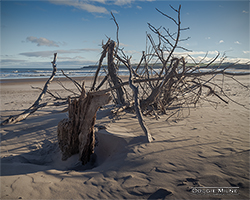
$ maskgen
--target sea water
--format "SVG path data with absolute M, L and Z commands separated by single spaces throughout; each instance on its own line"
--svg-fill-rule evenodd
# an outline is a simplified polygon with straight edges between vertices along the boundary
M 51 76 L 53 69 L 51 68 L 33 68 L 35 69 L 29 68 L 1 68 L 0 71 L 0 79 L 18 79 L 37 78 L 47 78 Z M 68 76 L 71 77 L 79 77 L 94 76 L 94 75 L 96 71 L 96 67 L 91 67 L 93 68 L 86 67 L 88 68 L 73 68 L 57 69 L 57 71 L 55 77 L 64 77 L 64 76 L 61 70 Z M 102 73 L 104 72 L 99 72 Z
M 1 80 L 6 79 L 19 79 L 38 78 L 48 78 L 51 76 L 52 72 L 52 68 L 0 68 L 0 78 Z M 64 77 L 64 76 L 61 70 L 68 76 L 71 77 L 92 77 L 96 74 L 97 66 L 85 66 L 87 67 L 77 68 L 62 68 L 64 69 L 57 68 L 57 71 L 55 77 Z M 129 71 L 125 66 L 121 66 L 118 71 L 118 75 L 129 75 Z M 99 73 L 98 75 L 101 76 L 105 76 L 106 74 L 107 69 L 102 68 Z M 226 71 L 237 73 L 242 72 L 242 70 L 230 69 Z M 159 73 L 162 69 L 158 67 L 159 68 L 154 68 L 154 73 Z M 211 69 L 202 69 L 198 71 L 196 72 L 205 72 L 213 70 Z M 137 73 L 141 74 L 139 69 Z M 249 70 L 243 70 L 244 71 L 250 72 L 249 71 Z M 134 70 L 137 67 L 133 66 Z M 144 74 L 145 73 L 144 69 L 143 71 L 142 69 L 142 74 L 144 70 Z M 182 71 L 178 71 L 179 74 Z M 108 67 L 103 67 L 106 68 Z
M 48 78 L 51 76 L 53 69 L 51 68 L 4 68 L 0 68 L 0 79 L 17 79 L 38 78 Z M 95 74 L 97 70 L 97 66 L 85 66 L 87 67 L 77 68 L 57 68 L 57 71 L 55 77 L 65 77 L 62 72 L 61 69 L 67 76 L 72 77 L 93 77 Z M 126 75 L 124 76 L 129 75 L 129 70 L 124 66 L 120 66 L 119 71 L 118 69 L 117 74 L 121 76 Z M 107 66 L 103 66 L 101 70 L 99 71 L 98 75 L 101 76 L 105 76 L 107 71 L 108 71 Z M 160 69 L 156 69 L 157 72 Z M 135 66 L 132 67 L 135 68 Z

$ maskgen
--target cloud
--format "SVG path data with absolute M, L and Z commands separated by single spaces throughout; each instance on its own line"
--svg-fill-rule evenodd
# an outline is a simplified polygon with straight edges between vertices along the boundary
M 112 13 L 114 14 L 118 14 L 119 12 L 115 10 L 111 10 Z
M 100 13 L 107 14 L 109 13 L 106 8 L 101 6 L 97 6 L 92 4 L 88 1 L 74 0 L 68 1 L 54 0 L 50 0 L 51 3 L 58 5 L 72 6 L 73 7 L 82 10 L 92 13 Z M 93 2 L 104 3 L 106 2 L 103 0 L 97 0 Z
M 233 42 L 236 44 L 242 44 L 238 41 Z
M 219 53 L 216 51 L 207 51 L 209 52 L 201 51 L 195 51 L 191 52 L 176 52 L 173 54 L 177 56 L 181 56 L 192 55 L 190 56 L 196 55 L 200 55 L 205 56 L 206 54 L 211 55 L 216 55 Z
M 30 36 L 26 38 L 26 41 L 29 42 L 36 43 L 38 47 L 39 46 L 47 46 L 51 47 L 49 46 L 59 47 L 58 43 L 54 42 L 56 41 L 49 40 L 45 38 L 41 37 L 39 38 L 32 36 Z
M 130 7 L 132 3 L 136 2 L 136 0 L 111 0 L 113 1 L 107 0 L 66 0 L 48 0 L 50 3 L 58 5 L 70 6 L 80 10 L 83 10 L 91 13 L 108 14 L 109 14 L 109 11 L 103 6 L 104 5 L 109 5 L 123 6 L 127 5 Z M 156 0 L 140 0 L 141 2 L 146 1 L 151 2 Z M 137 6 L 136 5 L 137 9 L 142 9 L 142 7 L 141 6 Z M 98 7 L 96 4 L 104 4 Z M 112 11 L 113 13 L 117 12 L 118 13 L 117 11 Z
M 84 48 L 82 49 L 75 49 L 76 51 L 80 51 L 91 52 L 89 51 L 101 52 L 101 49 L 89 48 Z
M 115 0 L 114 3 L 115 5 L 122 6 L 129 4 L 131 4 L 137 0 Z M 156 0 L 140 0 L 142 2 L 144 1 L 151 2 Z M 140 5 L 139 7 L 138 5 L 137 8 L 141 9 Z
M 244 10 L 243 9 L 242 13 L 246 13 L 247 14 L 249 12 Z
M 91 1 L 105 4 L 106 2 L 106 0 L 91 0 Z
M 219 52 L 217 51 L 207 51 L 209 52 L 201 51 L 196 51 L 192 52 L 175 52 L 174 55 L 175 56 L 179 58 L 182 57 L 184 57 L 186 62 L 190 63 L 194 63 L 193 60 L 194 59 L 197 63 L 203 60 L 202 62 L 209 62 L 214 59 Z M 233 63 L 237 61 L 239 61 L 239 63 L 245 63 L 250 62 L 250 59 L 248 58 L 234 58 L 226 56 L 226 60 L 224 60 L 224 64 L 225 62 L 229 62 Z M 220 54 L 221 56 L 214 62 L 216 63 L 220 62 L 222 57 L 222 54 Z M 248 54 L 250 53 L 250 51 L 243 51 L 243 53 Z M 188 56 L 189 54 L 192 58 L 192 59 Z M 206 53 L 208 55 L 205 57 Z
M 134 50 L 124 50 L 124 53 L 130 55 L 137 54 L 141 54 L 141 52 Z
M 130 3 L 134 0 L 117 0 L 113 3 L 116 5 L 122 6 L 128 4 L 132 4 Z
M 119 43 L 119 45 L 124 47 L 128 47 L 129 45 L 123 43 Z
M 194 57 L 191 58 L 194 58 L 192 59 L 189 57 L 185 57 L 185 61 L 187 61 L 189 63 L 194 63 L 193 60 L 193 59 L 198 63 L 199 62 L 202 60 L 203 63 L 207 63 L 212 61 L 215 57 L 216 56 L 208 56 L 204 58 L 204 56 L 198 56 Z M 225 59 L 223 63 L 229 62 L 230 63 L 234 63 L 239 61 L 239 63 L 244 63 L 244 64 L 248 62 L 250 62 L 250 59 L 246 58 L 228 58 L 227 56 L 226 61 Z M 221 62 L 221 58 L 219 58 L 213 63 L 216 63 Z
M 57 55 L 63 54 L 80 53 L 83 51 L 88 52 L 94 51 L 96 52 L 100 52 L 100 49 L 93 49 L 89 48 L 85 48 L 83 49 L 79 49 L 65 50 L 61 50 L 47 51 L 43 51 L 29 52 L 25 52 L 18 54 L 21 55 L 29 57 L 49 57 L 55 53 L 56 52 L 59 54 Z
M 14 64 L 12 63 L 21 63 L 26 62 L 26 60 L 16 59 L 1 59 L 1 63 L 3 64 L 8 63 Z
M 222 40 L 219 41 L 220 44 L 225 42 Z
M 81 18 L 82 21 L 89 21 L 89 20 L 85 18 Z
M 84 65 L 96 65 L 97 63 L 97 61 L 95 60 L 70 60 L 66 61 L 62 61 L 58 62 L 58 66 L 60 63 L 60 67 L 82 67 Z

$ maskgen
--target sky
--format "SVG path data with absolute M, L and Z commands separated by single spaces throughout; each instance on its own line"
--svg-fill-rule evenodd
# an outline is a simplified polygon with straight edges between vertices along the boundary
M 132 56 L 131 60 L 133 64 L 139 62 L 143 51 L 149 46 L 149 41 L 146 40 L 146 33 L 151 34 L 157 44 L 157 38 L 153 32 L 148 28 L 148 23 L 152 24 L 155 28 L 161 27 L 161 33 L 165 35 L 163 27 L 167 28 L 172 33 L 177 32 L 177 27 L 173 21 L 159 13 L 156 8 L 175 19 L 177 19 L 177 14 L 169 5 L 177 9 L 181 4 L 181 27 L 190 29 L 181 32 L 181 38 L 184 39 L 190 36 L 190 39 L 179 42 L 179 45 L 192 51 L 187 52 L 180 49 L 176 49 L 175 54 L 176 57 L 191 55 L 197 63 L 208 53 L 206 61 L 216 56 L 218 52 L 227 56 L 226 62 L 234 62 L 240 60 L 241 64 L 250 61 L 249 36 L 249 0 L 239 1 L 189 1 L 137 0 L 119 0 L 115 1 L 101 0 L 70 0 L 65 1 L 59 0 L 27 1 L 21 1 L 3 0 L 0 2 L 1 12 L 1 68 L 18 68 L 22 67 L 35 68 L 50 68 L 54 52 L 58 52 L 57 66 L 63 68 L 79 68 L 84 66 L 97 64 L 102 52 L 102 43 L 106 43 L 109 38 L 116 41 L 116 26 L 111 17 L 110 11 L 113 13 L 119 25 L 119 38 L 120 46 L 128 56 Z

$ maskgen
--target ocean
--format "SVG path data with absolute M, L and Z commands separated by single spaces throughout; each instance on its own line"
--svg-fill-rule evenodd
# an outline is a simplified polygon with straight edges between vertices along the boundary
M 38 78 L 48 78 L 51 76 L 52 72 L 52 68 L 1 68 L 0 73 L 0 79 L 19 79 Z M 70 68 L 66 68 L 62 69 L 67 76 L 72 77 L 79 77 L 94 76 L 96 71 L 97 67 L 93 66 L 94 67 L 78 68 L 74 68 L 76 69 Z M 57 68 L 57 71 L 55 77 L 64 77 L 63 72 L 62 74 L 61 69 Z M 106 75 L 103 70 L 99 71 L 100 75 Z
M 52 67 L 50 68 L 1 68 L 0 71 L 0 78 L 1 80 L 8 79 L 18 79 L 39 78 L 48 78 L 51 76 L 52 72 Z M 70 77 L 90 77 L 95 75 L 97 68 L 97 66 L 85 66 L 87 67 L 77 68 L 57 68 L 57 71 L 55 77 L 65 77 L 62 72 L 61 70 L 63 70 L 65 74 L 69 76 Z M 119 70 L 117 71 L 118 75 L 129 75 L 129 70 L 124 66 L 120 66 Z M 102 68 L 99 73 L 99 76 L 105 76 L 106 74 L 103 69 L 103 67 L 107 70 L 107 66 L 102 66 Z M 155 71 L 159 71 L 158 67 Z M 137 66 L 133 66 L 134 69 Z
M 0 71 L 0 78 L 1 80 L 8 79 L 19 79 L 38 78 L 48 78 L 51 76 L 52 72 L 52 68 L 1 68 Z M 76 68 L 63 68 L 64 73 L 70 77 L 89 77 L 94 76 L 97 69 L 97 66 L 86 66 L 88 67 Z M 123 66 L 119 68 L 118 74 L 121 75 L 129 75 L 129 70 L 125 67 Z M 227 69 L 227 71 L 234 72 L 234 73 L 245 72 L 249 72 L 249 68 L 247 69 L 237 69 L 233 68 L 235 69 Z M 60 68 L 57 68 L 56 76 L 54 77 L 64 77 L 64 76 Z M 99 75 L 105 76 L 106 74 L 102 68 L 99 73 Z M 210 69 L 202 69 L 199 71 L 208 71 L 212 69 Z M 156 68 L 155 71 L 159 72 L 161 68 Z

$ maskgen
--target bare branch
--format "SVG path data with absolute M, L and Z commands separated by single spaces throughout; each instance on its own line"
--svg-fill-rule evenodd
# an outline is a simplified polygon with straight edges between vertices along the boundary
M 135 109 L 139 123 L 142 129 L 146 135 L 147 137 L 148 142 L 152 142 L 152 140 L 153 140 L 151 135 L 148 129 L 145 125 L 142 115 L 142 113 L 140 107 L 140 102 L 138 96 L 138 87 L 137 87 L 133 84 L 132 77 L 132 70 L 131 70 L 132 68 L 128 59 L 128 65 L 130 70 L 129 85 L 132 90 L 133 90 L 134 96 L 135 105 Z
M 176 20 L 162 12 L 158 9 L 156 8 L 157 11 L 166 17 L 170 19 L 177 25 L 179 24 L 177 23 Z
M 42 91 L 37 99 L 33 104 L 33 105 L 26 110 L 20 114 L 14 116 L 10 116 L 10 117 L 2 122 L 1 121 L 1 126 L 8 124 L 13 124 L 17 122 L 21 121 L 27 118 L 29 115 L 33 113 L 41 107 L 40 105 L 39 105 L 47 91 L 48 88 L 50 84 L 53 80 L 57 70 L 56 65 L 57 53 L 54 53 L 54 58 L 52 62 L 51 61 L 53 69 L 52 73 L 50 77 L 45 84 L 42 90 Z
M 71 78 L 65 74 L 63 70 L 61 70 L 64 76 L 66 77 L 73 82 L 76 87 L 79 91 L 81 93 L 82 92 L 82 88 L 80 84 L 76 81 Z
M 98 68 L 97 68 L 94 79 L 92 86 L 90 90 L 91 91 L 93 91 L 95 86 L 98 75 L 102 65 L 103 60 L 106 56 L 110 42 L 110 39 L 109 39 L 106 44 L 102 46 L 103 49 L 101 57 L 99 60 Z
M 119 39 L 118 35 L 119 31 L 119 26 L 117 22 L 115 17 L 114 16 L 112 12 L 111 11 L 112 19 L 116 25 L 117 29 L 116 34 L 117 42 L 115 54 L 117 54 L 117 53 L 119 46 Z

